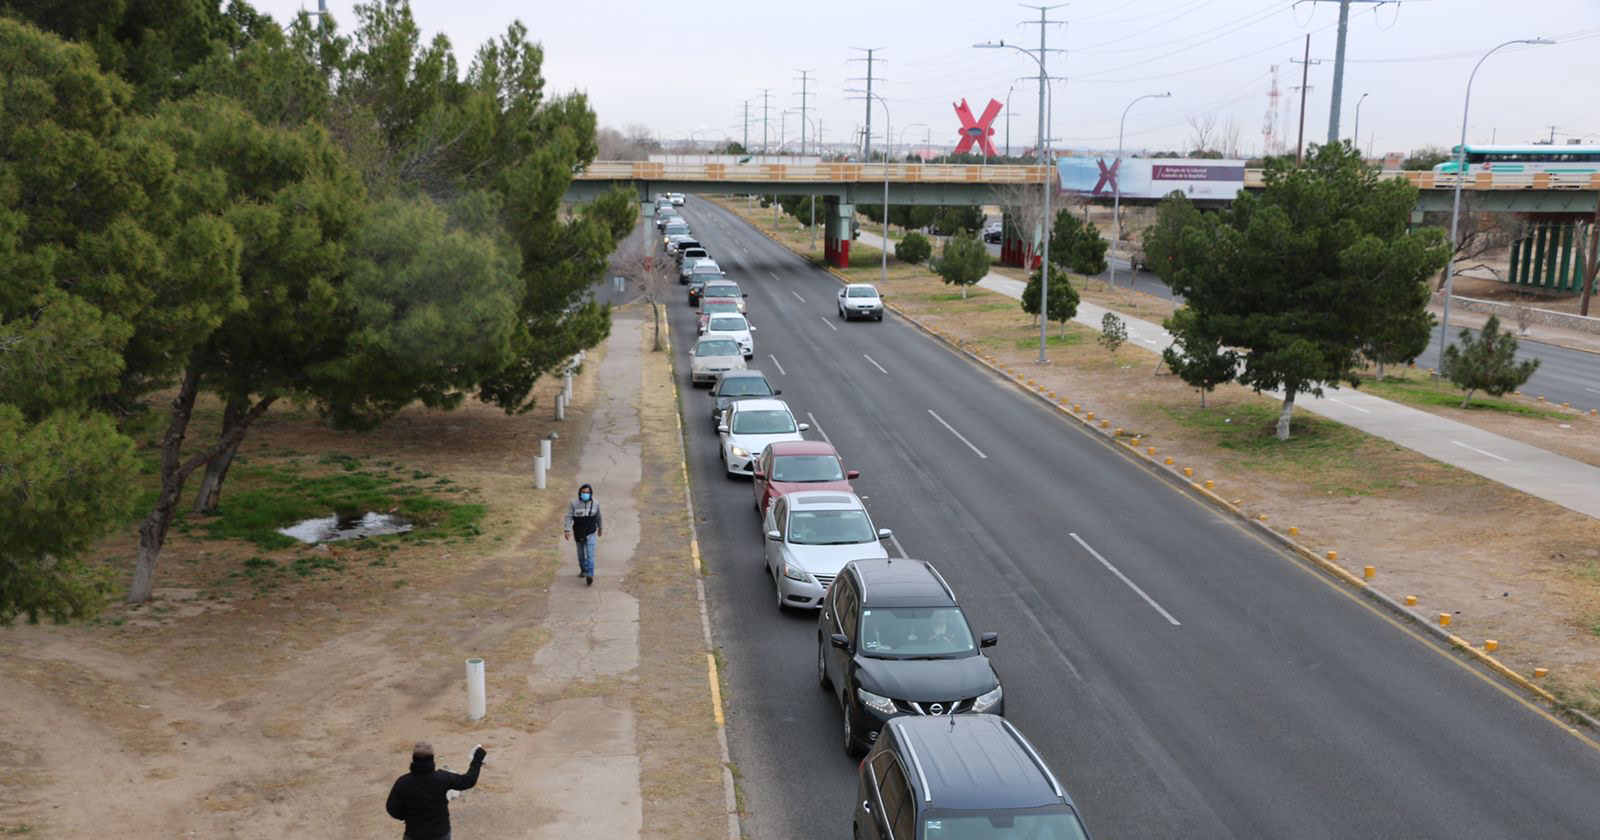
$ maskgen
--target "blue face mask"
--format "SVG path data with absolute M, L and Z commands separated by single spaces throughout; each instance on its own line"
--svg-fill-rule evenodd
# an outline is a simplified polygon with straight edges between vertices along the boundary
M 588 492 L 580 492 L 579 496 L 580 500 L 588 502 L 592 498 L 592 494 Z

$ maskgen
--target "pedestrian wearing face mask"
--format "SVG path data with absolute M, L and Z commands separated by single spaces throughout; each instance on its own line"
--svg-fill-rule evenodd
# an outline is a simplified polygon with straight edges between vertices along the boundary
M 579 575 L 585 579 L 587 585 L 593 584 L 596 541 L 603 531 L 601 509 L 594 497 L 592 485 L 585 483 L 580 486 L 577 499 L 570 502 L 564 520 L 564 539 L 576 541 L 577 555 L 580 569 Z

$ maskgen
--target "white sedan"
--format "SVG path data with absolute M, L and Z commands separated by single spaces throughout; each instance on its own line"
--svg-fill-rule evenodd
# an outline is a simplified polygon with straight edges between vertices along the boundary
M 884 308 L 882 297 L 872 284 L 849 284 L 838 292 L 837 299 L 838 316 L 847 320 L 858 317 L 867 318 L 874 318 L 878 321 L 882 321 Z
M 720 453 L 729 477 L 737 475 L 753 475 L 753 462 L 769 444 L 784 441 L 800 441 L 805 439 L 801 433 L 809 429 L 809 424 L 797 423 L 786 403 L 776 399 L 747 399 L 735 402 L 729 406 L 718 429 L 721 439 Z
M 745 358 L 735 340 L 723 337 L 708 338 L 702 337 L 690 351 L 691 382 L 695 385 L 714 383 L 719 376 L 726 371 L 746 369 Z
M 751 359 L 753 355 L 753 338 L 751 334 L 755 329 L 743 315 L 732 313 L 719 313 L 710 315 L 703 333 L 706 336 L 716 336 L 735 340 L 739 345 L 745 359 Z

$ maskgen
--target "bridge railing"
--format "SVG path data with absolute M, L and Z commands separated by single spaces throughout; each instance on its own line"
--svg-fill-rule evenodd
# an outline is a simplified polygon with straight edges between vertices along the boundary
M 898 183 L 1000 184 L 1041 184 L 1045 177 L 1045 167 L 1029 165 L 933 164 L 901 163 L 852 163 L 848 162 L 731 164 L 713 163 L 671 163 L 636 161 L 595 161 L 576 176 L 578 180 L 726 182 L 757 183 L 881 183 L 886 179 Z M 1600 173 L 1550 173 L 1516 174 L 1479 172 L 1462 175 L 1429 171 L 1384 171 L 1382 177 L 1401 177 L 1423 190 L 1453 189 L 1460 178 L 1463 190 L 1600 190 Z M 1245 187 L 1260 188 L 1265 185 L 1262 169 L 1245 170 Z

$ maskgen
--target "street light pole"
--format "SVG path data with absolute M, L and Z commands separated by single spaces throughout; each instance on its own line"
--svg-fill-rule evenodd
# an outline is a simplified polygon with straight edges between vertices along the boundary
M 1118 168 L 1118 175 L 1113 181 L 1114 201 L 1112 255 L 1110 263 L 1108 284 L 1109 288 L 1115 288 L 1115 279 L 1120 240 L 1120 192 L 1121 172 Z M 1119 138 L 1117 156 L 1113 163 L 1113 167 L 1119 167 L 1123 156 L 1125 125 L 1126 116 L 1134 105 L 1139 101 L 1150 98 L 1171 98 L 1170 92 L 1143 95 L 1132 100 L 1124 110 L 1119 125 Z M 1134 276 L 1132 272 L 1130 265 L 1130 277 Z
M 1354 130 L 1353 132 L 1354 144 L 1359 153 L 1359 122 L 1360 108 L 1362 103 L 1369 93 L 1364 92 L 1358 99 L 1357 103 L 1354 110 Z
M 869 113 L 871 101 L 875 99 L 884 108 L 885 124 L 885 145 L 887 146 L 884 163 L 883 230 L 881 246 L 881 283 L 887 287 L 887 255 L 889 247 L 889 183 L 890 161 L 894 158 L 892 145 L 894 138 L 892 131 L 892 120 L 887 103 L 881 95 L 871 91 L 852 90 L 847 92 L 862 93 L 867 98 Z
M 1037 55 L 1021 47 L 1004 43 L 976 44 L 975 48 L 1009 48 L 1026 55 L 1039 65 L 1039 86 L 1038 151 L 1044 168 L 1043 191 L 1043 216 L 1040 233 L 1042 238 L 1040 308 L 1040 329 L 1038 363 L 1047 363 L 1048 316 L 1049 251 L 1052 222 L 1050 214 L 1053 185 L 1053 159 L 1049 152 L 1049 137 L 1046 131 L 1046 117 L 1053 105 L 1053 91 L 1049 87 L 1049 80 L 1045 64 L 1047 20 L 1046 13 L 1051 7 L 1034 7 L 1040 11 L 1040 45 Z
M 1450 236 L 1451 252 L 1447 263 L 1443 301 L 1443 317 L 1441 321 L 1438 352 L 1439 365 L 1442 370 L 1447 337 L 1454 270 L 1458 245 L 1458 233 L 1462 182 L 1465 178 L 1465 146 L 1472 85 L 1477 71 L 1488 57 L 1502 48 L 1516 44 L 1539 45 L 1549 45 L 1556 42 L 1543 38 L 1513 40 L 1501 44 L 1488 51 L 1477 63 L 1469 76 L 1464 99 L 1461 138 L 1456 150 L 1455 173 L 1456 181 L 1454 185 Z
M 1015 86 L 1014 82 L 1008 89 L 1006 100 L 1006 124 L 1005 157 L 1009 160 L 1010 155 L 1009 128 L 1011 115 L 1010 102 L 1010 98 Z

